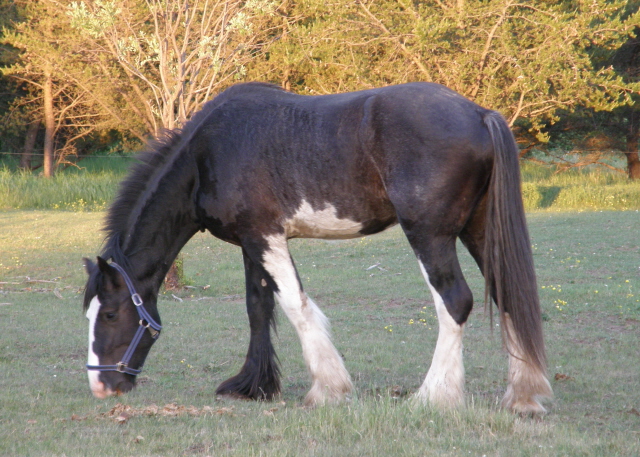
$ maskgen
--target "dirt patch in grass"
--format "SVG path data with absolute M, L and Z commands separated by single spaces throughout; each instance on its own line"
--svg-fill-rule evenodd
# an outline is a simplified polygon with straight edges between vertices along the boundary
M 579 333 L 583 331 L 580 327 L 584 329 L 593 328 L 600 328 L 606 330 L 611 333 L 611 336 L 622 333 L 637 332 L 640 327 L 640 320 L 631 317 L 617 316 L 609 314 L 594 312 L 583 313 L 575 319 L 575 323 L 579 327 L 575 330 Z
M 215 408 L 208 406 L 200 408 L 192 406 L 179 405 L 175 403 L 171 403 L 161 407 L 154 404 L 148 406 L 137 408 L 126 404 L 118 403 L 112 409 L 105 413 L 101 414 L 101 417 L 111 419 L 118 423 L 126 423 L 130 418 L 143 416 L 150 417 L 168 417 L 185 416 L 230 415 L 235 416 L 234 407 L 225 407 Z

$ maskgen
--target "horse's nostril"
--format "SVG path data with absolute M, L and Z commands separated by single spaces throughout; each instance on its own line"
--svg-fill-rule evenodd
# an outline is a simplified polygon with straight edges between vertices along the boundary
M 121 395 L 129 392 L 133 389 L 134 385 L 134 384 L 128 381 L 121 381 L 116 387 L 116 389 L 117 395 Z

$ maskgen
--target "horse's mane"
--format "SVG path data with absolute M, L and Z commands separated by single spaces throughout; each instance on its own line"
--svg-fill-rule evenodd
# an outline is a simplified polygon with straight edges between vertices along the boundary
M 112 260 L 126 268 L 128 261 L 124 252 L 126 242 L 125 238 L 138 221 L 144 208 L 156 189 L 160 181 L 186 143 L 185 139 L 190 137 L 187 124 L 183 130 L 165 131 L 160 137 L 149 142 L 146 150 L 138 154 L 136 162 L 131 168 L 126 178 L 120 183 L 118 192 L 116 197 L 109 207 L 104 228 L 106 233 L 105 244 L 101 254 L 103 258 Z
M 228 98 L 240 91 L 245 92 L 253 89 L 270 87 L 276 90 L 283 90 L 277 86 L 260 83 L 249 83 L 233 86 L 209 102 L 180 129 L 165 131 L 157 138 L 150 141 L 144 151 L 139 153 L 127 176 L 121 183 L 116 197 L 109 207 L 104 227 L 106 234 L 101 255 L 106 260 L 112 260 L 128 270 L 130 265 L 127 254 L 128 236 L 137 224 L 145 208 L 153 197 L 163 177 L 171 170 L 174 163 L 203 123 L 214 110 L 224 104 Z M 96 274 L 91 274 L 85 289 L 85 309 L 89 301 L 95 294 L 99 286 Z
M 111 259 L 126 268 L 128 262 L 124 252 L 126 244 L 125 238 L 138 221 L 144 208 L 154 193 L 160 181 L 178 154 L 184 147 L 187 130 L 165 131 L 160 137 L 150 142 L 145 150 L 136 156 L 136 162 L 130 170 L 126 178 L 120 183 L 118 192 L 116 197 L 109 207 L 104 228 L 106 235 L 105 243 L 102 253 L 102 258 Z

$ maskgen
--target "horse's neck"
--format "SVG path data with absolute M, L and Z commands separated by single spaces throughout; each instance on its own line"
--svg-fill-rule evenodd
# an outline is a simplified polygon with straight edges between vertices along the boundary
M 191 215 L 189 205 L 167 202 L 163 205 L 159 200 L 148 207 L 129 234 L 124 244 L 125 248 L 124 252 L 128 259 L 132 273 L 140 283 L 144 284 L 146 289 L 151 290 L 155 295 L 160 287 L 168 271 L 181 249 L 198 230 L 199 226 Z
M 152 167 L 141 166 L 133 171 L 122 189 L 111 216 L 120 226 L 118 238 L 113 240 L 129 263 L 131 273 L 148 292 L 156 293 L 171 265 L 182 248 L 200 227 L 196 221 L 195 196 L 199 186 L 199 176 L 195 158 L 186 148 L 185 144 L 180 143 L 166 146 L 175 150 L 156 166 Z M 131 202 L 126 193 L 129 188 L 137 196 L 135 202 Z M 138 188 L 139 182 L 144 182 L 145 186 L 141 192 Z
M 197 226 L 185 226 L 182 230 L 177 233 L 164 234 L 148 239 L 143 239 L 141 244 L 138 249 L 132 250 L 129 256 L 129 261 L 132 273 L 140 283 L 145 284 L 146 288 L 150 290 L 155 294 L 160 287 L 166 275 L 175 259 L 182 248 L 197 230 Z M 170 243 L 157 242 L 162 239 L 170 241 Z

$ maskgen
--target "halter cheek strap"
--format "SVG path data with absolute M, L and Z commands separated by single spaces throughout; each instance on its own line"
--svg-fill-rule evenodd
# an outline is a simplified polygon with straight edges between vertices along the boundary
M 142 300 L 140 296 L 136 291 L 131 280 L 122 267 L 115 263 L 111 263 L 111 266 L 115 268 L 123 277 L 129 290 L 133 302 L 136 307 L 140 319 L 138 328 L 121 361 L 114 365 L 86 365 L 87 370 L 102 371 L 100 372 L 110 371 L 114 371 L 136 376 L 141 372 L 142 365 L 139 370 L 127 366 L 140 341 L 145 331 L 148 330 L 154 340 L 159 337 L 162 326 L 154 320 L 145 308 Z

